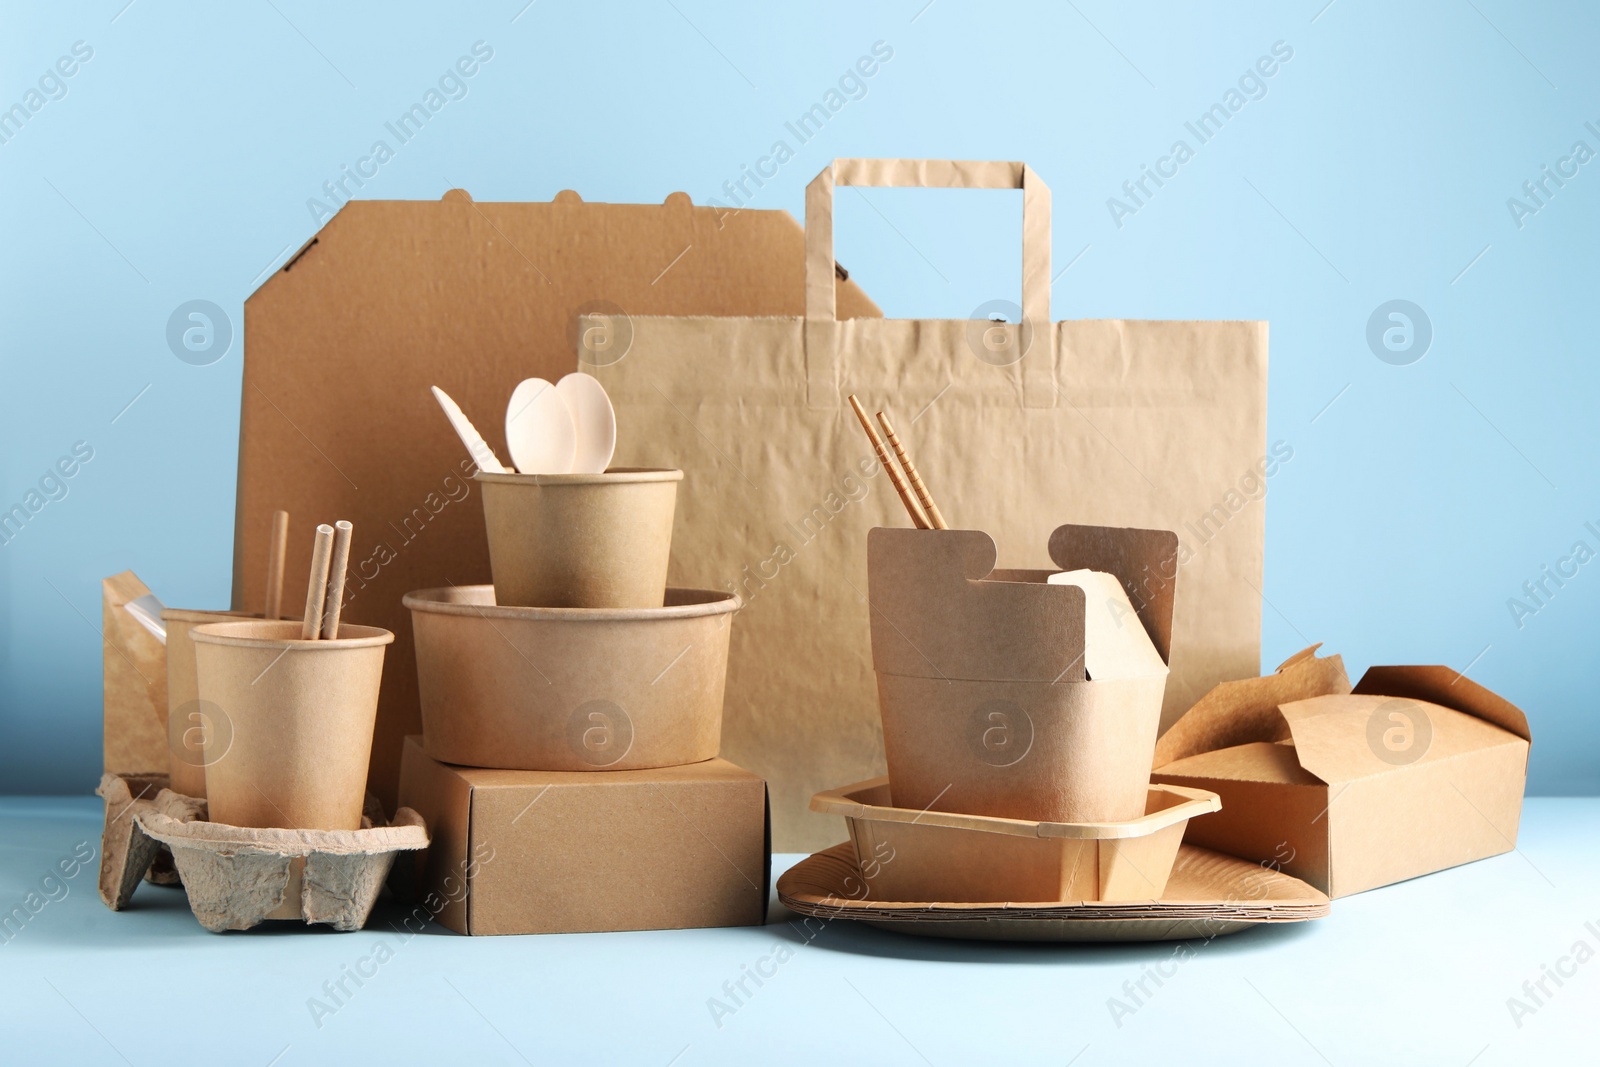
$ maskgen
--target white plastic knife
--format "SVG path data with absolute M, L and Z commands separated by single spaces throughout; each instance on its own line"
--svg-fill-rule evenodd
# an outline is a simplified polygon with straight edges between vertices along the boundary
M 497 457 L 456 402 L 440 388 L 433 386 L 432 391 L 455 431 L 479 469 L 487 473 L 511 473 Z

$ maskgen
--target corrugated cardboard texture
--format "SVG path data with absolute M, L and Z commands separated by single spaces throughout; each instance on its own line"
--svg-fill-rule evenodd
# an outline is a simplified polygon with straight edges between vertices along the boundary
M 344 517 L 356 525 L 344 620 L 391 629 L 397 638 L 387 657 L 369 780 L 375 793 L 393 810 L 403 736 L 419 729 L 413 647 L 402 595 L 418 588 L 491 581 L 482 508 L 466 454 L 428 389 L 437 384 L 453 397 L 504 459 L 504 408 L 517 382 L 533 375 L 553 381 L 576 368 L 575 317 L 581 311 L 614 315 L 798 316 L 803 308 L 803 234 L 787 212 L 697 209 L 679 192 L 660 205 L 587 204 L 565 191 L 551 203 L 475 203 L 458 189 L 438 201 L 357 201 L 347 204 L 305 249 L 247 299 L 232 607 L 261 610 L 271 511 L 282 507 L 291 513 L 290 545 L 310 544 L 314 524 Z M 876 316 L 878 311 L 853 283 L 841 281 L 837 293 L 841 316 Z M 290 552 L 284 582 L 289 591 L 306 587 L 306 554 Z M 609 327 L 626 334 L 626 319 L 612 319 Z
M 423 814 L 435 834 L 420 883 L 440 923 L 463 934 L 512 934 L 757 925 L 764 922 L 770 867 L 766 789 L 763 780 L 721 759 L 686 766 L 639 771 L 539 772 L 471 769 L 438 763 L 423 753 L 419 737 L 406 740 L 400 800 Z
M 169 764 L 167 737 L 168 694 L 165 646 L 125 609 L 125 604 L 151 592 L 130 570 L 102 580 L 103 602 L 102 620 L 104 688 L 103 743 L 105 772 L 118 775 L 166 774 Z
M 1279 862 L 1283 868 L 1337 898 L 1514 849 L 1530 748 L 1525 715 L 1509 702 L 1446 667 L 1373 667 L 1351 693 L 1338 657 L 1316 658 L 1312 648 L 1289 660 L 1275 676 L 1217 687 L 1161 740 L 1153 781 L 1211 789 L 1222 797 L 1223 811 L 1192 821 L 1186 841 L 1250 859 Z M 1388 728 L 1391 711 L 1410 724 L 1426 723 L 1426 747 L 1413 758 L 1386 752 L 1373 733 Z

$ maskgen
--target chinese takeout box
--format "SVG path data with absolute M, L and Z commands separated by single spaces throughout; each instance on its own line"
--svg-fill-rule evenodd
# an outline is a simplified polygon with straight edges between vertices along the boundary
M 1167 531 L 1064 525 L 1048 540 L 1052 560 L 1070 575 L 1041 570 L 997 570 L 997 548 L 988 533 L 972 530 L 873 529 L 868 541 L 871 638 L 893 806 L 1058 823 L 1115 823 L 1143 817 L 1167 673 L 1178 539 Z
M 1209 789 L 1222 797 L 1222 811 L 1191 823 L 1186 842 L 1276 865 L 1337 898 L 1512 850 L 1516 842 L 1531 734 L 1522 710 L 1454 670 L 1443 666 L 1373 666 L 1352 690 L 1339 656 L 1317 657 L 1315 645 L 1286 661 L 1274 675 L 1220 684 L 1173 725 L 1158 744 L 1153 782 Z

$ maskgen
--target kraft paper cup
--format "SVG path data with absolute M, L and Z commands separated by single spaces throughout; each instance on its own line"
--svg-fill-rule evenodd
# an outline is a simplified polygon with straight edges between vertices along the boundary
M 197 685 L 195 652 L 190 632 L 197 626 L 210 623 L 261 618 L 259 614 L 219 610 L 198 610 L 167 608 L 160 615 L 166 626 L 166 654 L 168 689 L 168 720 L 169 786 L 176 793 L 200 799 L 206 798 L 204 739 L 210 732 L 227 729 L 212 709 L 200 703 Z
M 478 472 L 474 477 L 481 484 L 493 579 L 498 603 L 508 606 L 624 609 L 657 608 L 663 606 L 677 489 L 683 471 L 619 468 L 600 474 L 533 475 Z
M 197 626 L 191 634 L 196 650 L 199 699 L 216 707 L 232 727 L 229 739 L 214 730 L 206 735 L 206 781 L 210 821 L 240 827 L 352 831 L 360 828 L 384 653 L 394 634 L 376 627 L 341 624 L 337 640 L 301 640 L 299 621 L 234 621 Z
M 467 766 L 542 771 L 634 770 L 696 763 L 718 756 L 732 616 L 742 604 L 734 593 L 670 588 L 663 606 L 650 609 L 582 609 L 497 606 L 493 587 L 481 585 L 414 591 L 402 601 L 412 612 L 424 749 L 435 760 Z

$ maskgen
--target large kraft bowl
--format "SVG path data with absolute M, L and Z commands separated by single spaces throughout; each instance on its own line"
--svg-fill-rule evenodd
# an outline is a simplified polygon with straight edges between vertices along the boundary
M 403 598 L 414 625 L 424 750 L 438 761 L 474 767 L 561 771 L 631 770 L 697 763 L 718 756 L 731 619 L 742 603 L 734 593 L 668 588 L 663 607 L 627 609 L 538 608 L 497 605 L 492 585 L 417 590 Z

